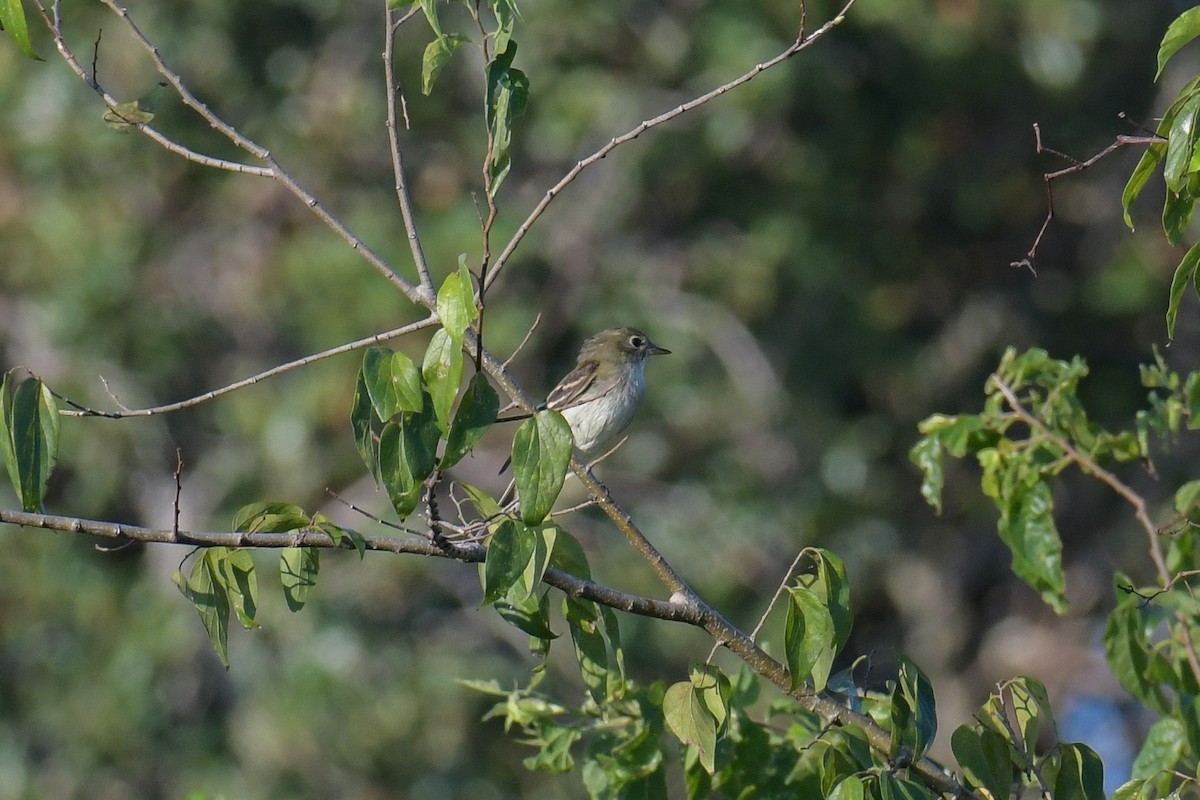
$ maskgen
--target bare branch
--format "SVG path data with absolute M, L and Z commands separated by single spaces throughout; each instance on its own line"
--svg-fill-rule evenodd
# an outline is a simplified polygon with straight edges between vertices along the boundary
M 396 33 L 400 24 L 415 13 L 420 6 L 415 6 L 393 24 L 393 13 L 388 2 L 384 0 L 385 18 L 385 40 L 383 56 L 386 88 L 387 128 L 390 146 L 396 192 L 402 218 L 419 281 L 419 285 L 433 295 L 434 289 L 428 266 L 417 231 L 410 193 L 406 179 L 397 125 L 397 96 L 403 101 L 403 94 L 395 75 L 395 63 L 394 49 Z
M 1068 175 L 1084 171 L 1122 147 L 1132 145 L 1147 145 L 1159 143 L 1165 143 L 1165 139 L 1156 135 L 1142 136 L 1118 135 L 1112 144 L 1090 158 L 1081 162 L 1065 154 L 1044 146 L 1041 139 L 1040 126 L 1034 122 L 1035 146 L 1037 154 L 1048 153 L 1071 162 L 1071 166 L 1055 171 L 1043 174 L 1047 200 L 1047 214 L 1039 231 L 1031 247 L 1023 259 L 1010 263 L 1013 268 L 1027 268 L 1036 276 L 1035 262 L 1037 250 L 1054 216 L 1054 202 L 1052 186 L 1053 181 Z
M 92 409 L 54 392 L 55 397 L 70 405 L 72 409 L 60 409 L 59 413 L 64 416 L 87 417 L 100 417 L 112 419 L 149 416 L 173 412 L 194 406 L 278 375 L 330 357 L 399 337 L 438 324 L 437 317 L 431 316 L 417 322 L 351 342 L 283 364 L 231 384 L 182 401 L 143 409 L 128 409 L 109 391 L 109 396 L 121 407 L 121 411 L 111 412 Z M 105 381 L 106 392 L 109 387 Z
M 541 216 L 552 201 L 586 169 L 604 158 L 618 147 L 637 138 L 647 131 L 686 113 L 752 80 L 763 72 L 789 59 L 810 46 L 843 22 L 845 16 L 856 0 L 849 0 L 837 15 L 810 35 L 806 35 L 802 27 L 796 39 L 790 46 L 773 58 L 757 65 L 737 78 L 655 117 L 646 120 L 626 133 L 614 138 L 590 155 L 578 162 L 555 185 L 550 188 L 521 225 L 499 256 L 486 276 L 481 290 L 486 290 L 499 276 L 503 268 L 531 227 Z M 806 18 L 802 12 L 802 21 Z

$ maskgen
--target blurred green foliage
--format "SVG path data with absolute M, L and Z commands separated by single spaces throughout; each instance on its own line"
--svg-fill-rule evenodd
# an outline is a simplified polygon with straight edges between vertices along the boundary
M 676 353 L 657 365 L 630 441 L 600 472 L 675 566 L 733 620 L 752 625 L 799 547 L 816 543 L 840 553 L 856 592 L 852 652 L 909 653 L 931 677 L 947 733 L 966 720 L 997 678 L 1032 671 L 1056 698 L 1087 661 L 1088 615 L 1108 601 L 1108 566 L 1141 556 L 1124 514 L 1100 488 L 1067 480 L 1056 506 L 1076 627 L 1044 619 L 1033 592 L 1015 585 L 987 503 L 949 466 L 942 518 L 925 509 L 907 453 L 919 418 L 974 406 L 983 380 L 1007 345 L 1085 355 L 1093 371 L 1088 406 L 1102 417 L 1126 414 L 1142 400 L 1135 367 L 1164 336 L 1160 317 L 1177 253 L 1155 235 L 1152 202 L 1135 209 L 1136 234 L 1121 225 L 1120 189 L 1138 154 L 1126 152 L 1056 188 L 1057 217 L 1039 253 L 1037 278 L 1007 266 L 1026 252 L 1046 210 L 1040 173 L 1062 164 L 1034 154 L 1031 122 L 1055 149 L 1083 158 L 1107 144 L 1166 105 L 1152 93 L 1156 46 L 1175 9 L 1133 0 L 913 0 L 860 4 L 829 38 L 739 90 L 616 151 L 562 193 L 489 294 L 487 342 L 509 353 L 539 312 L 544 319 L 515 366 L 536 395 L 568 369 L 581 337 L 614 324 L 637 324 Z M 522 637 L 485 612 L 473 569 L 403 557 L 330 556 L 303 614 L 288 615 L 277 591 L 263 591 L 259 630 L 235 633 L 233 668 L 225 673 L 170 577 L 187 551 L 167 546 L 103 555 L 71 536 L 4 529 L 0 577 L 0 790 L 0 797 L 181 797 L 194 790 L 231 797 L 564 797 L 581 793 L 577 780 L 523 772 L 524 750 L 479 718 L 488 703 L 452 677 L 521 681 L 531 662 Z M 290 196 L 265 180 L 208 171 L 105 125 L 97 98 L 61 64 L 45 31 L 30 25 L 39 64 L 0 41 L 0 364 L 26 366 L 73 400 L 108 408 L 100 377 L 130 407 L 180 400 L 293 358 L 419 318 L 417 312 Z M 197 95 L 272 153 L 371 245 L 411 275 L 383 130 L 382 6 L 298 0 L 244 4 L 141 3 L 130 11 Z M 360 528 L 362 520 L 327 500 L 326 486 L 382 514 L 390 504 L 366 479 L 347 420 L 361 355 L 337 357 L 189 411 L 143 420 L 64 420 L 49 511 L 169 527 L 177 447 L 185 460 L 182 526 L 223 530 L 235 509 L 253 500 L 288 499 Z M 794 2 L 525 2 L 518 65 L 530 80 L 530 100 L 514 131 L 495 240 L 503 243 L 550 184 L 608 139 L 774 55 L 796 36 Z M 403 27 L 396 51 L 410 129 L 401 132 L 423 240 L 438 282 L 482 250 L 474 194 L 483 197 L 483 86 L 479 59 L 464 49 L 448 62 L 429 98 L 419 92 L 427 25 L 418 15 Z M 96 48 L 100 83 L 126 102 L 151 92 L 159 78 L 114 17 L 82 1 L 62 8 L 71 47 L 86 58 Z M 678 626 L 622 619 L 630 672 L 648 682 L 685 671 L 710 646 L 701 634 Z M 575 521 L 599 581 L 652 593 L 653 579 L 604 524 Z M 161 98 L 154 123 L 188 145 L 223 158 L 240 155 L 172 98 Z M 465 481 L 490 485 L 510 443 L 500 431 L 455 469 Z M 1186 368 L 1197 362 L 1200 324 L 1185 300 L 1169 357 Z M 556 647 L 549 679 L 579 697 L 586 689 L 555 661 L 572 656 Z M 1189 452 L 1158 464 L 1163 486 L 1178 485 Z M 1044 630 L 1080 647 L 1050 654 L 1030 643 Z M 442 27 L 471 34 L 463 8 L 445 6 Z M 811 2 L 810 27 L 834 13 L 833 3 Z M 428 336 L 392 344 L 419 359 Z

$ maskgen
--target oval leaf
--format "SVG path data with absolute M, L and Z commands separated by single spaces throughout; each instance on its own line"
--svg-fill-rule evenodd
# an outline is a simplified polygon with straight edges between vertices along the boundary
M 512 463 L 522 518 L 528 525 L 538 525 L 548 515 L 561 490 L 570 461 L 573 447 L 573 439 L 570 426 L 558 411 L 542 410 L 524 422 L 518 430 L 513 442 Z
M 420 374 L 414 362 L 406 354 L 392 351 L 384 347 L 371 347 L 364 354 L 361 375 L 375 413 L 381 421 L 387 422 L 399 412 L 408 411 L 420 411 L 423 406 Z
M 472 276 L 466 265 L 465 255 L 460 256 L 458 270 L 447 277 L 437 295 L 437 310 L 443 327 L 454 341 L 461 347 L 464 333 L 479 314 L 475 302 Z
M 14 388 L 7 374 L 0 386 L 0 448 L 5 466 L 21 506 L 27 512 L 42 511 L 48 481 L 56 460 L 59 442 L 59 418 L 57 404 L 49 390 L 40 379 L 32 378 L 23 381 Z
M 487 605 L 505 597 L 522 576 L 534 554 L 535 544 L 534 532 L 526 526 L 510 518 L 499 525 L 489 541 L 484 567 L 484 593 L 482 605 Z
M 495 422 L 499 408 L 499 397 L 483 373 L 476 373 L 468 386 L 448 432 L 446 449 L 441 461 L 440 470 L 448 469 L 468 454 L 483 435 Z
M 429 395 L 433 402 L 433 407 L 439 429 L 444 432 L 448 430 L 450 415 L 461 384 L 463 373 L 463 356 L 461 344 L 455 343 L 445 329 L 439 329 L 434 334 L 426 351 L 422 368 L 422 373 Z

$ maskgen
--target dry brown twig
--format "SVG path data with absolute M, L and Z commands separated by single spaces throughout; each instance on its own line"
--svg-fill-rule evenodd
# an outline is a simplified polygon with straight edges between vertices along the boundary
M 1037 251 L 1045 234 L 1054 218 L 1054 201 L 1052 184 L 1056 180 L 1088 169 L 1122 147 L 1133 145 L 1146 145 L 1166 142 L 1162 138 L 1155 135 L 1143 136 L 1118 135 L 1112 144 L 1084 161 L 1079 161 L 1063 153 L 1045 146 L 1042 141 L 1039 123 L 1034 123 L 1035 147 L 1037 155 L 1047 153 L 1071 162 L 1069 167 L 1043 174 L 1043 178 L 1047 200 L 1047 214 L 1029 250 L 1023 258 L 1010 264 L 1014 268 L 1027 268 L 1036 277 L 1035 262 Z

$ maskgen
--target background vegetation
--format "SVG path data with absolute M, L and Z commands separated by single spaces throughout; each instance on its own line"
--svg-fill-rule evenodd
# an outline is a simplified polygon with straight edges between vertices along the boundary
M 1008 344 L 1086 356 L 1094 373 L 1080 391 L 1101 421 L 1118 421 L 1144 400 L 1136 370 L 1166 338 L 1161 312 L 1178 254 L 1161 240 L 1152 200 L 1135 209 L 1136 234 L 1123 227 L 1117 197 L 1138 154 L 1122 154 L 1056 188 L 1057 216 L 1031 273 L 1008 265 L 1027 251 L 1047 208 L 1040 173 L 1062 164 L 1033 152 L 1033 121 L 1052 147 L 1082 158 L 1106 145 L 1164 108 L 1195 66 L 1175 63 L 1153 91 L 1156 47 L 1177 7 L 1133 1 L 863 2 L 825 42 L 703 109 L 618 150 L 554 203 L 489 299 L 488 342 L 508 353 L 540 312 L 543 320 L 515 366 L 535 395 L 554 385 L 584 335 L 615 324 L 637 324 L 676 353 L 650 366 L 651 393 L 626 446 L 599 470 L 651 538 L 706 599 L 745 625 L 757 618 L 799 547 L 817 543 L 843 556 L 853 586 L 856 624 L 848 653 L 869 652 L 880 684 L 904 651 L 931 676 L 946 739 L 1003 677 L 1027 673 L 1047 682 L 1065 735 L 1100 750 L 1115 786 L 1148 724 L 1109 675 L 1097 645 L 1115 565 L 1144 563 L 1144 541 L 1104 487 L 1068 477 L 1055 498 L 1074 613 L 1059 620 L 1016 580 L 972 471 L 951 469 L 942 517 L 926 508 L 907 454 L 926 415 L 978 408 L 981 385 Z M 292 617 L 274 593 L 264 593 L 261 630 L 233 634 L 233 669 L 225 671 L 170 577 L 185 550 L 147 546 L 102 556 L 80 537 L 4 528 L 0 576 L 0 784 L 0 797 L 180 797 L 193 790 L 234 797 L 580 797 L 578 780 L 523 771 L 524 748 L 480 717 L 491 703 L 452 677 L 523 681 L 531 664 L 524 637 L 484 611 L 474 570 L 429 559 L 330 555 L 306 612 Z M 97 407 L 108 403 L 98 376 L 130 407 L 179 400 L 293 358 L 416 319 L 415 310 L 275 184 L 205 170 L 104 125 L 96 97 L 55 59 L 43 31 L 32 31 L 43 64 L 0 46 L 0 364 L 29 366 L 65 395 Z M 196 94 L 261 142 L 382 254 L 407 264 L 386 147 L 379 8 L 350 2 L 161 3 L 133 11 Z M 291 499 L 357 527 L 370 527 L 326 497 L 326 486 L 379 513 L 388 503 L 363 476 L 346 420 L 360 356 L 348 354 L 180 414 L 120 422 L 66 420 L 49 510 L 169 528 L 177 447 L 186 461 L 181 527 L 223 530 L 237 507 L 261 498 Z M 611 137 L 778 52 L 796 33 L 792 2 L 525 2 L 519 64 L 534 86 L 501 196 L 501 241 L 566 168 Z M 402 134 L 426 249 L 440 276 L 465 252 L 477 259 L 482 119 L 474 56 L 452 60 L 432 97 L 417 91 L 427 28 L 416 18 L 401 30 L 397 61 L 412 130 Z M 159 78 L 104 9 L 80 2 L 63 7 L 71 46 L 88 54 L 99 32 L 100 81 L 124 99 L 144 95 Z M 630 672 L 643 681 L 680 679 L 710 645 L 696 630 L 623 618 Z M 600 520 L 575 522 L 599 580 L 652 595 L 654 578 Z M 156 123 L 206 152 L 233 153 L 164 92 Z M 510 433 L 493 432 L 459 470 L 464 479 L 496 489 Z M 1200 326 L 1187 300 L 1166 359 L 1182 371 L 1196 365 Z M 1187 445 L 1137 484 L 1163 503 L 1186 477 Z M 556 653 L 549 678 L 563 693 L 582 692 L 568 653 Z M 826 20 L 834 8 L 813 1 L 809 19 Z M 398 343 L 417 358 L 424 340 Z

